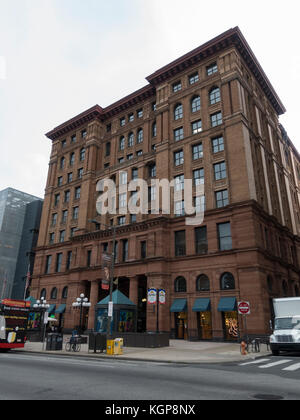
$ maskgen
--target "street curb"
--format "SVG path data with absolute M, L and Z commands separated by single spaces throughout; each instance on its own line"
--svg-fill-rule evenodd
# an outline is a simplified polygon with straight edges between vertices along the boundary
M 50 351 L 19 350 L 15 350 L 16 353 L 22 353 L 37 354 L 58 356 L 73 357 L 85 357 L 93 359 L 97 358 L 100 359 L 112 360 L 133 361 L 149 362 L 161 364 L 167 363 L 168 364 L 184 364 L 188 365 L 218 363 L 230 363 L 237 362 L 235 363 L 251 360 L 268 355 L 269 354 L 265 354 L 257 353 L 250 356 L 249 354 L 242 359 L 222 359 L 224 360 L 217 359 L 196 361 L 158 360 L 147 358 L 126 357 L 117 355 L 110 355 L 89 353 L 87 354 L 73 352 L 67 353 L 65 352 L 61 353 Z

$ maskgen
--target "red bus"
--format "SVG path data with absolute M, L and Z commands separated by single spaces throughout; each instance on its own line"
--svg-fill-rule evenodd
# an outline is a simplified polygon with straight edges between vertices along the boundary
M 24 348 L 26 337 L 28 318 L 30 310 L 30 302 L 22 300 L 2 299 L 4 300 L 0 300 L 0 351 L 7 351 L 14 348 Z

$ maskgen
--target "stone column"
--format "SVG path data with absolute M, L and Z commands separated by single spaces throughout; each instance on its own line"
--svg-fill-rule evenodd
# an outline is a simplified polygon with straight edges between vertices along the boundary
M 134 276 L 136 277 L 131 277 L 130 280 L 129 294 L 129 298 L 132 302 L 138 306 L 138 276 Z

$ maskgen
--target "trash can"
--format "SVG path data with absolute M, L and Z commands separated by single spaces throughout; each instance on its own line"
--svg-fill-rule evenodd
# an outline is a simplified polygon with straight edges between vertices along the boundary
M 114 354 L 121 355 L 123 354 L 123 338 L 116 338 L 114 341 Z
M 47 335 L 46 350 L 51 351 L 57 351 L 62 350 L 63 344 L 63 335 L 59 333 L 51 333 Z
M 113 340 L 107 340 L 106 353 L 112 355 L 114 354 L 114 348 L 115 340 L 111 339 Z

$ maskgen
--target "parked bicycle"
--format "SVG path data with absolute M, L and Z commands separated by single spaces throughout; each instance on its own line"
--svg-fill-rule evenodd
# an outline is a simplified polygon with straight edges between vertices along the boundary
M 72 336 L 68 342 L 66 343 L 65 350 L 69 352 L 73 351 L 74 352 L 80 352 L 81 348 L 81 343 L 80 341 L 81 337 L 79 336 Z

